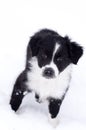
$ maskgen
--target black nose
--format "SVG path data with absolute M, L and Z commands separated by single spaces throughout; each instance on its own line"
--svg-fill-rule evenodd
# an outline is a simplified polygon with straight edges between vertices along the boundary
M 53 78 L 55 75 L 54 70 L 51 68 L 45 68 L 44 73 L 43 71 L 43 76 L 49 78 Z

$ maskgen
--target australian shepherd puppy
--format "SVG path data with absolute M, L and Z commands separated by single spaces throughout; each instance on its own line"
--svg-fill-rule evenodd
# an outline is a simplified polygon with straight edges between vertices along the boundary
M 70 40 L 67 36 L 65 37 L 60 36 L 57 32 L 56 32 L 52 30 L 44 29 L 34 34 L 31 38 L 28 45 L 27 50 L 26 63 L 25 68 L 21 74 L 18 77 L 14 85 L 14 86 L 10 102 L 11 106 L 14 111 L 17 111 L 19 107 L 22 102 L 22 100 L 26 94 L 27 93 L 34 92 L 35 94 L 36 101 L 40 102 L 39 103 L 43 102 L 47 100 L 48 104 L 49 113 L 51 120 L 55 120 L 57 116 L 60 109 L 60 107 L 67 91 L 69 87 L 69 85 L 71 78 L 72 65 L 77 63 L 79 59 L 82 55 L 83 54 L 83 50 L 82 47 L 75 42 L 70 41 Z

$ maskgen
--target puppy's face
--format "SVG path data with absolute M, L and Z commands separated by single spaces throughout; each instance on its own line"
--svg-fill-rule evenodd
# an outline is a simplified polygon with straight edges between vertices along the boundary
M 35 34 L 32 38 L 30 42 L 30 46 L 32 53 L 32 57 L 36 57 L 37 62 L 38 66 L 41 70 L 41 75 L 46 78 L 48 79 L 50 78 L 54 78 L 56 77 L 62 72 L 72 63 L 77 64 L 77 63 L 79 59 L 82 54 L 82 48 L 74 42 L 70 42 L 70 41 L 67 36 L 64 38 L 57 34 L 56 32 L 48 30 L 43 30 Z
M 44 76 L 44 77 L 49 79 L 50 78 L 54 78 L 58 76 L 62 71 L 64 71 L 65 68 L 71 63 L 70 59 L 68 55 L 67 47 L 63 45 L 60 45 L 62 44 L 56 42 L 54 45 L 54 46 L 51 50 L 47 49 L 46 48 L 46 47 L 43 48 L 42 46 L 41 50 L 40 48 L 37 56 L 38 65 L 42 70 L 42 76 Z

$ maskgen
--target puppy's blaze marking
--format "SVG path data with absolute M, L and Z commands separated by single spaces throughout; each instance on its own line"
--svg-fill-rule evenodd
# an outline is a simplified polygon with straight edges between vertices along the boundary
M 55 54 L 58 50 L 60 46 L 57 42 L 53 53 L 53 57 L 52 60 L 54 58 Z

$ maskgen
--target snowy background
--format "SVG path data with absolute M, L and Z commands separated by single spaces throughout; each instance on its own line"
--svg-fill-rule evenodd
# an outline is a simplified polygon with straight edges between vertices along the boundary
M 50 124 L 48 121 L 48 112 L 46 104 L 43 104 L 40 105 L 34 101 L 33 95 L 29 95 L 25 97 L 21 106 L 18 112 L 16 113 L 11 110 L 9 103 L 10 98 L 14 82 L 19 73 L 23 70 L 25 63 L 26 48 L 30 37 L 35 32 L 42 28 L 47 28 L 55 30 L 63 36 L 68 35 L 72 40 L 76 41 L 84 47 L 84 53 L 83 57 L 79 60 L 78 65 L 73 67 L 73 71 L 72 78 L 70 85 L 70 88 L 65 98 L 60 110 L 59 117 L 60 122 L 56 129 L 59 130 L 69 130 L 75 129 L 82 130 L 86 130 L 86 49 L 85 51 L 86 45 L 86 0 L 14 0 L 16 1 L 10 0 L 0 0 L 0 130 L 44 130 L 44 129 L 48 130 L 52 130 L 54 129 Z

